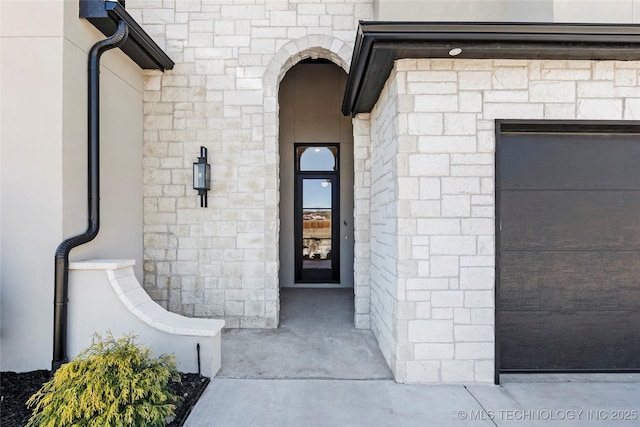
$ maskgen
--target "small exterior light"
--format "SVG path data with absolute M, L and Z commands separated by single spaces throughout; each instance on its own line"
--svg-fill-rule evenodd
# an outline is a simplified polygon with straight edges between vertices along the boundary
M 193 189 L 198 190 L 198 194 L 200 197 L 200 203 L 201 207 L 207 207 L 207 193 L 210 189 L 210 178 L 211 174 L 210 170 L 210 166 L 207 162 L 207 149 L 204 147 L 200 147 L 200 155 L 197 162 L 193 164 Z
M 450 56 L 457 56 L 461 54 L 462 53 L 462 49 L 460 48 L 454 48 L 450 50 L 449 53 Z

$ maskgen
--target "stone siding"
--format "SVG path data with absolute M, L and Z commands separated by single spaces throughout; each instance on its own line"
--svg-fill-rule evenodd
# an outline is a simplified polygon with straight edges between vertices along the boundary
M 371 116 L 371 303 L 372 327 L 397 380 L 402 382 L 487 383 L 494 379 L 495 205 L 495 119 L 570 119 L 619 120 L 640 118 L 640 62 L 472 60 L 398 60 Z
M 348 70 L 358 21 L 373 17 L 372 0 L 308 1 L 284 0 L 204 0 L 167 2 L 148 0 L 129 0 L 126 8 L 176 62 L 174 70 L 163 73 L 149 73 L 145 80 L 144 131 L 144 287 L 156 301 L 173 312 L 195 317 L 225 317 L 228 327 L 277 327 L 279 313 L 278 260 L 279 195 L 278 146 L 278 84 L 288 69 L 304 58 L 327 58 Z M 200 208 L 197 193 L 192 188 L 191 164 L 197 159 L 200 145 L 208 148 L 212 179 L 207 208 Z

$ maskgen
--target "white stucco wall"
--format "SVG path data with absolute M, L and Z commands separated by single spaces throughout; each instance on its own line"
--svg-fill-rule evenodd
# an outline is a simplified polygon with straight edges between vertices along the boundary
M 567 22 L 584 23 L 640 23 L 640 0 L 374 0 L 375 14 L 375 20 L 408 21 L 428 21 L 432 22 L 443 21 L 474 22 L 554 22 L 563 23 Z
M 12 2 L 0 2 L 2 21 L 0 25 L 2 81 L 0 148 L 2 152 L 1 175 L 2 221 L 0 225 L 0 243 L 2 247 L 1 270 L 0 369 L 20 371 L 47 367 L 51 362 L 53 302 L 53 255 L 62 233 L 62 103 L 62 72 L 63 54 L 62 27 L 62 4 L 50 2 L 43 4 Z M 57 17 L 53 22 L 48 22 L 46 17 Z
M 397 380 L 402 382 L 487 383 L 493 381 L 494 363 L 495 178 L 494 173 L 495 140 L 494 125 L 496 119 L 592 119 L 631 120 L 640 118 L 640 62 L 631 62 L 420 59 L 398 61 L 371 115 L 371 258 L 372 326 Z M 385 238 L 385 227 L 375 230 L 383 214 L 395 222 L 398 232 Z M 398 177 L 385 183 L 383 193 L 375 184 L 394 170 Z M 378 297 L 379 290 L 386 291 L 386 297 Z
M 51 367 L 54 278 L 54 256 L 57 245 L 65 238 L 84 231 L 87 227 L 86 152 L 87 93 L 86 88 L 87 53 L 90 45 L 105 37 L 84 20 L 78 19 L 78 1 L 0 1 L 1 85 L 1 181 L 0 194 L 2 201 L 0 218 L 1 278 L 0 370 L 24 371 Z M 100 236 L 87 247 L 72 251 L 70 258 L 127 256 L 142 262 L 142 106 L 142 76 L 136 65 L 117 50 L 103 55 L 102 81 L 103 87 L 102 106 L 102 227 Z
M 499 21 L 522 22 L 551 22 L 553 18 L 553 0 L 375 0 L 375 20 L 410 21 L 459 21 L 466 22 L 483 21 L 492 22 Z

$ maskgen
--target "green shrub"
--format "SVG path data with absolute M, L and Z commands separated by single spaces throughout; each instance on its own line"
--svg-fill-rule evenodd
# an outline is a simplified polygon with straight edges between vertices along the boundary
M 178 397 L 172 394 L 168 386 L 169 380 L 180 381 L 173 356 L 164 355 L 153 359 L 150 350 L 135 343 L 135 337 L 128 335 L 116 340 L 109 332 L 105 340 L 96 333 L 91 345 L 79 355 L 77 359 L 60 367 L 52 378 L 28 400 L 27 405 L 35 408 L 27 426 L 164 426 L 166 417 L 173 416 Z

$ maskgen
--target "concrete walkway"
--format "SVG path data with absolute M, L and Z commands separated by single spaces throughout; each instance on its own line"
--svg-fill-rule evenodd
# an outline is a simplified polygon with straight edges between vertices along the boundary
M 400 385 L 388 380 L 244 380 L 215 379 L 210 384 L 185 424 L 191 427 L 220 426 L 332 426 L 433 426 L 437 427 L 454 426 L 640 426 L 640 376 L 631 382 L 624 382 L 613 376 L 606 382 L 547 382 L 505 383 L 500 386 L 461 386 Z
M 222 337 L 222 371 L 212 380 L 185 423 L 188 427 L 242 426 L 305 427 L 361 426 L 371 427 L 432 426 L 436 427 L 455 426 L 640 426 L 640 374 L 600 375 L 520 375 L 502 376 L 502 385 L 405 385 L 395 383 L 371 332 L 353 329 L 353 298 L 350 290 L 285 290 L 281 294 L 281 324 L 277 330 L 227 330 Z

